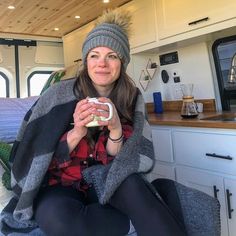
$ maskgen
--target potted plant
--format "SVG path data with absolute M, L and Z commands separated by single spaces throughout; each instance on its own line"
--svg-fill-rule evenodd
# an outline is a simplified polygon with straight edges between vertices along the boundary
M 10 154 L 12 147 L 11 145 L 3 142 L 0 142 L 0 163 L 4 170 L 4 172 L 2 176 L 2 182 L 4 186 L 7 190 L 11 190 L 10 177 L 11 179 L 10 175 L 11 169 L 9 163 Z

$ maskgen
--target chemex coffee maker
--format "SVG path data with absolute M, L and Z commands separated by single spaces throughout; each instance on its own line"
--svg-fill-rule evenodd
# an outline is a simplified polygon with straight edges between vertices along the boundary
M 198 116 L 198 113 L 196 103 L 194 102 L 193 89 L 193 84 L 181 84 L 181 90 L 183 95 L 182 100 L 183 98 L 183 102 L 181 112 L 181 116 L 184 118 L 194 118 Z

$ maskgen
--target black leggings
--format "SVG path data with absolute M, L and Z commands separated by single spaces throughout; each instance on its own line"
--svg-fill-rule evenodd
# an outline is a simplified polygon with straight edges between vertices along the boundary
M 137 232 L 138 236 L 179 236 L 186 235 L 180 224 L 170 211 L 150 190 L 142 178 L 139 175 L 135 174 L 128 177 L 119 187 L 112 197 L 109 204 L 103 205 L 99 204 L 92 189 L 90 190 L 87 198 L 81 193 L 72 188 L 59 186 L 55 187 L 49 187 L 41 190 L 35 202 L 35 218 L 42 230 L 48 236 L 124 236 L 128 233 L 131 220 Z

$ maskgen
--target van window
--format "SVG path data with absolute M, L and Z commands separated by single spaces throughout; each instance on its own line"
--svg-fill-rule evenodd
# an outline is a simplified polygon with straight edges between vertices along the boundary
M 34 71 L 28 76 L 27 80 L 28 96 L 36 96 L 40 95 L 40 94 L 42 90 L 44 85 L 47 81 L 53 71 Z
M 222 107 L 222 110 L 229 111 L 236 111 L 236 79 L 235 72 L 236 64 L 235 66 L 236 60 L 236 35 L 232 36 L 231 36 L 218 39 L 213 43 L 212 48 L 213 55 L 216 71 L 218 84 L 220 95 Z
M 7 76 L 2 72 L 0 70 L 0 97 L 9 97 L 9 80 Z

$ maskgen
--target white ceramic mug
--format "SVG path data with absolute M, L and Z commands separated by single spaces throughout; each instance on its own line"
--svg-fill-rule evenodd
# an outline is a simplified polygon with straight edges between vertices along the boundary
M 94 115 L 94 117 L 93 121 L 89 122 L 86 126 L 86 127 L 90 127 L 99 126 L 98 121 L 107 121 L 111 119 L 113 115 L 113 108 L 111 104 L 109 103 L 107 103 L 99 102 L 97 98 L 88 98 L 88 102 L 92 102 L 98 104 L 104 104 L 108 106 L 109 110 L 109 117 L 98 116 Z
M 203 103 L 196 103 L 197 110 L 199 113 L 203 112 Z

